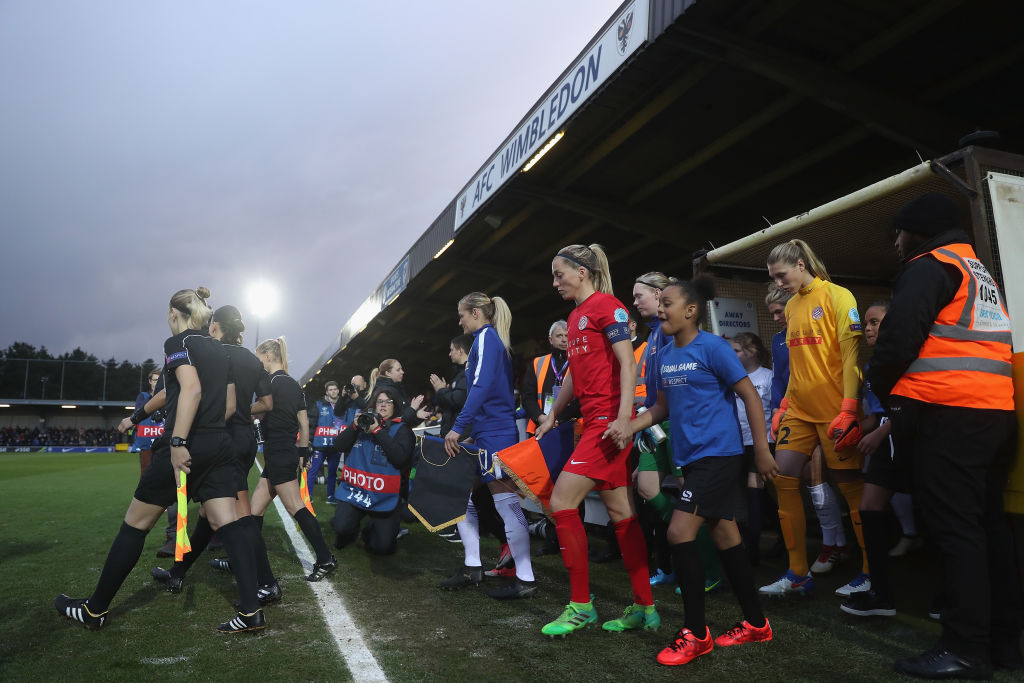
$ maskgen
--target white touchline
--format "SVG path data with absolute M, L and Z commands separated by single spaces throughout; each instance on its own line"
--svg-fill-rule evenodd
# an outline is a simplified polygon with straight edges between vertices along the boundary
M 342 596 L 338 594 L 328 580 L 322 580 L 309 585 L 317 599 L 325 620 L 339 650 L 346 663 L 353 680 L 357 683 L 386 683 L 388 680 L 361 635 L 356 624 L 346 610 Z M 293 519 L 284 506 L 279 497 L 275 497 L 273 502 L 298 558 L 303 566 L 305 572 L 311 572 L 314 561 L 312 552 Z M 256 464 L 262 474 L 263 469 L 257 459 Z

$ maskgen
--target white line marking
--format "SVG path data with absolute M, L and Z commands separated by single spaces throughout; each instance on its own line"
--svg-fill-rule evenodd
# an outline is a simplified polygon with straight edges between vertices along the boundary
M 387 678 L 359 632 L 358 627 L 344 606 L 344 598 L 336 592 L 330 581 L 325 578 L 318 582 L 308 583 L 318 601 L 319 606 L 329 629 L 354 681 L 358 683 L 387 683 Z M 304 537 L 279 497 L 275 496 L 274 503 L 285 530 L 306 573 L 311 572 L 315 558 Z M 262 474 L 263 469 L 258 460 L 256 464 Z

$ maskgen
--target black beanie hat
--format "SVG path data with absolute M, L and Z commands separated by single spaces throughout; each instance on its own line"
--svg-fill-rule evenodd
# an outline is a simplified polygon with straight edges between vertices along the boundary
M 956 203 L 947 196 L 936 192 L 928 192 L 909 201 L 898 211 L 893 220 L 893 226 L 897 229 L 924 236 L 932 237 L 948 231 L 962 229 L 960 210 Z

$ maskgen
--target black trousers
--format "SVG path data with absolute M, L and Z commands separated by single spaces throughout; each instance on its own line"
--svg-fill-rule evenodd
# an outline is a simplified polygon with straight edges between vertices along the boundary
M 1013 412 L 936 405 L 894 396 L 889 411 L 893 424 L 892 434 L 897 452 L 913 453 L 914 494 L 928 529 L 943 556 L 943 588 L 949 604 L 943 611 L 941 644 L 959 654 L 988 659 L 993 640 L 1018 640 L 1021 632 L 1021 588 L 1016 575 L 1012 537 L 1003 508 L 1003 495 L 1015 450 L 1016 420 Z
M 330 524 L 335 532 L 335 547 L 340 549 L 353 542 L 360 533 L 368 551 L 375 554 L 393 554 L 397 549 L 397 534 L 400 528 L 400 506 L 389 512 L 374 512 L 359 508 L 341 501 L 336 507 Z M 370 517 L 360 531 L 360 526 L 364 517 Z

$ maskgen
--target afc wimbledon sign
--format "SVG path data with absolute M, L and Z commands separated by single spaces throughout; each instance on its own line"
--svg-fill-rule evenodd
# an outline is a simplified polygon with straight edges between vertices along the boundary
M 639 0 L 627 7 L 587 51 L 543 97 L 538 105 L 504 143 L 497 153 L 486 163 L 458 197 L 456 204 L 455 228 L 456 232 L 476 210 L 513 176 L 558 129 L 647 39 L 648 27 L 648 1 Z

